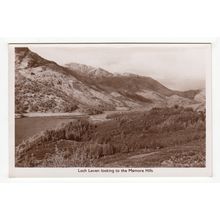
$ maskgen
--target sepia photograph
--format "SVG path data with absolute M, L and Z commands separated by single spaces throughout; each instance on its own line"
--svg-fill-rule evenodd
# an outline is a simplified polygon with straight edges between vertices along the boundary
M 14 166 L 18 168 L 173 168 L 206 168 L 207 149 L 211 147 L 206 145 L 206 84 L 207 75 L 210 74 L 211 44 L 206 43 L 85 43 L 73 44 L 15 44 L 9 45 L 12 52 L 10 57 L 11 65 L 11 71 L 14 82 Z

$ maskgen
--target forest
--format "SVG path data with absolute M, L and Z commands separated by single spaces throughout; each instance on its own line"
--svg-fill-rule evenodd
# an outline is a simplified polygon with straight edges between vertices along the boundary
M 44 131 L 24 141 L 16 147 L 16 166 L 21 167 L 115 167 L 119 166 L 130 167 L 205 167 L 205 112 L 199 112 L 195 111 L 191 108 L 184 108 L 177 105 L 170 108 L 154 108 L 149 111 L 140 111 L 109 115 L 107 121 L 96 123 L 92 122 L 87 119 L 81 119 L 61 125 L 59 128 Z

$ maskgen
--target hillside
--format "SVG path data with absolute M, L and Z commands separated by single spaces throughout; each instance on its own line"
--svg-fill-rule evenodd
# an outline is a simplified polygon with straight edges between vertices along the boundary
M 65 65 L 68 68 L 75 71 L 77 77 L 87 80 L 96 85 L 100 85 L 100 87 L 104 90 L 110 91 L 114 90 L 121 91 L 129 91 L 133 93 L 140 92 L 144 90 L 153 91 L 165 96 L 177 95 L 186 98 L 193 99 L 198 92 L 199 94 L 199 90 L 191 90 L 182 92 L 169 89 L 150 77 L 146 77 L 135 74 L 130 73 L 118 74 L 113 74 L 105 70 L 100 68 L 96 68 L 76 63 L 70 63 Z
M 47 60 L 25 47 L 15 48 L 15 101 L 16 113 L 35 112 L 71 112 L 75 111 L 84 112 L 91 114 L 96 114 L 106 110 L 114 110 L 120 107 L 125 107 L 130 109 L 143 108 L 149 109 L 158 106 L 164 107 L 178 105 L 182 106 L 197 105 L 204 103 L 204 99 L 198 98 L 199 90 L 194 90 L 183 92 L 171 90 L 167 88 L 155 80 L 149 77 L 145 77 L 134 74 L 113 74 L 103 69 L 79 64 L 72 63 L 65 66 L 61 66 L 54 62 Z
M 92 123 L 87 120 L 79 120 L 75 122 L 70 122 L 56 129 L 47 130 L 32 137 L 24 141 L 16 147 L 16 166 L 21 167 L 97 167 L 162 167 L 205 167 L 205 114 L 196 112 L 189 108 L 155 108 L 147 112 L 134 112 L 121 115 L 117 114 L 110 116 L 111 120 L 100 123 Z

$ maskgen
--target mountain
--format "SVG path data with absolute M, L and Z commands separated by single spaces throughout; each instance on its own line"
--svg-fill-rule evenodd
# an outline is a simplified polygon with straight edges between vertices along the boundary
M 65 66 L 70 69 L 76 71 L 74 72 L 79 72 L 85 74 L 90 77 L 93 78 L 107 77 L 110 77 L 115 76 L 113 74 L 101 68 L 97 68 L 87 65 L 76 63 L 68 63 L 70 64 L 66 64 Z
M 135 74 L 113 74 L 101 68 L 96 68 L 82 64 L 72 63 L 62 66 L 58 65 L 57 63 L 43 58 L 26 47 L 15 48 L 15 104 L 17 113 L 32 112 L 71 112 L 76 111 L 85 112 L 91 114 L 97 114 L 104 110 L 114 110 L 121 107 L 125 107 L 130 109 L 141 108 L 151 108 L 157 106 L 172 106 L 177 104 L 181 106 L 195 105 L 205 101 L 199 95 L 201 90 L 193 90 L 182 92 L 169 89 L 164 86 L 157 81 L 149 77 L 140 76 Z
M 90 79 L 88 80 L 94 84 L 100 84 L 100 87 L 105 90 L 111 89 L 121 91 L 132 91 L 133 93 L 140 92 L 144 90 L 154 91 L 166 96 L 177 95 L 185 98 L 189 98 L 191 99 L 200 91 L 198 90 L 193 90 L 183 91 L 185 92 L 171 90 L 164 86 L 162 84 L 155 80 L 150 77 L 141 76 L 136 74 L 131 73 L 117 74 L 113 74 L 101 68 L 96 68 L 82 64 L 74 63 L 70 63 L 65 65 L 65 66 L 74 71 L 78 73 L 78 77 Z

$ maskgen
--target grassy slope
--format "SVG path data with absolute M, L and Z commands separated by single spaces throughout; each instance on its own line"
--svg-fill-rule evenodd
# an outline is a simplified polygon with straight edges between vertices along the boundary
M 148 167 L 157 166 L 186 167 L 205 166 L 205 116 L 201 113 L 196 112 L 189 109 L 177 108 L 167 108 L 165 109 L 154 109 L 149 112 L 144 112 L 130 113 L 122 115 L 116 115 L 112 116 L 112 120 L 96 124 L 92 124 L 85 120 L 79 120 L 76 122 L 71 122 L 60 128 L 55 130 L 48 130 L 39 135 L 33 137 L 16 147 L 16 166 L 38 166 L 42 167 L 51 166 L 63 167 L 74 166 L 128 166 L 139 167 L 143 166 Z

